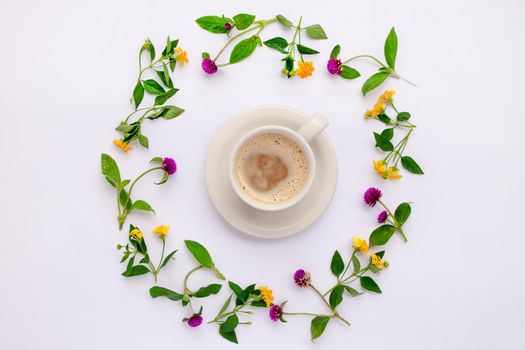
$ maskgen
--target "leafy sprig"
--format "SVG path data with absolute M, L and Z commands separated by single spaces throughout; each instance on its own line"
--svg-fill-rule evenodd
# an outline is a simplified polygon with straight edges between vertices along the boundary
M 116 189 L 117 197 L 118 221 L 120 231 L 127 217 L 132 211 L 137 210 L 155 213 L 153 207 L 147 202 L 141 199 L 135 200 L 131 199 L 132 192 L 137 182 L 148 173 L 159 171 L 163 171 L 163 178 L 155 185 L 160 185 L 167 182 L 171 171 L 176 172 L 171 167 L 167 167 L 168 160 L 174 164 L 174 161 L 170 158 L 166 158 L 156 157 L 152 159 L 150 163 L 159 165 L 151 168 L 145 171 L 132 181 L 129 179 L 122 180 L 118 166 L 115 160 L 107 154 L 101 154 L 101 170 L 103 175 L 111 186 Z

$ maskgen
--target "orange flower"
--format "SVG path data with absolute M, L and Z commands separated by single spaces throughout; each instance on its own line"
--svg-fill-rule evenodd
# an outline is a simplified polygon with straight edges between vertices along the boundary
M 393 95 L 396 93 L 394 90 L 387 90 L 379 97 L 379 101 L 386 104 L 391 104 Z
M 300 61 L 298 63 L 297 75 L 298 75 L 302 78 L 307 78 L 312 75 L 315 69 L 313 65 L 313 62 L 309 61 L 306 62 Z
M 377 161 L 374 160 L 373 162 L 374 170 L 380 175 L 384 177 L 387 172 L 387 167 L 385 163 L 381 160 L 377 160 Z
M 128 143 L 121 140 L 113 140 L 113 143 L 118 147 L 125 152 L 127 152 L 132 149 L 132 146 L 128 144 Z
M 384 104 L 382 101 L 378 101 L 374 106 L 374 108 L 370 110 L 369 110 L 364 114 L 364 118 L 367 119 L 374 118 L 384 113 Z
M 176 48 L 175 51 L 175 58 L 178 63 L 182 66 L 185 66 L 183 65 L 189 62 L 189 61 L 187 57 L 187 53 L 186 51 L 181 49 L 182 48 Z

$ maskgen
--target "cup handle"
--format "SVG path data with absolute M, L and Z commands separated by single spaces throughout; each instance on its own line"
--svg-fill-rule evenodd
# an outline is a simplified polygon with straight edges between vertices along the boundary
M 315 113 L 309 121 L 300 128 L 297 132 L 308 142 L 313 141 L 316 137 L 318 135 L 328 126 L 329 122 L 326 117 L 319 113 Z

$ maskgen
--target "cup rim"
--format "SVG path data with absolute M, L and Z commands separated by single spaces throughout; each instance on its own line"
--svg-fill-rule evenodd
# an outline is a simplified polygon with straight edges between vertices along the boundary
M 295 130 L 285 126 L 277 125 L 265 125 L 251 130 L 244 135 L 237 143 L 232 152 L 230 157 L 229 166 L 230 182 L 238 197 L 251 207 L 264 211 L 280 211 L 291 207 L 301 201 L 311 188 L 316 172 L 316 163 L 313 151 L 309 143 Z M 237 158 L 240 150 L 248 140 L 265 132 L 270 133 L 277 133 L 289 137 L 297 143 L 305 153 L 307 157 L 309 169 L 307 180 L 300 191 L 294 196 L 286 201 L 274 204 L 265 203 L 257 200 L 251 197 L 242 190 L 237 176 L 236 167 Z

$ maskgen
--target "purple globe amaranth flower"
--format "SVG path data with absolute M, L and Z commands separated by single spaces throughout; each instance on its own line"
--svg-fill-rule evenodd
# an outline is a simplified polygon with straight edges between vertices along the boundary
M 200 326 L 202 324 L 203 320 L 202 316 L 199 314 L 193 314 L 187 321 L 188 325 L 193 328 Z
M 165 157 L 163 160 L 162 165 L 162 169 L 168 173 L 168 175 L 171 175 L 175 173 L 177 169 L 177 166 L 175 161 L 173 158 Z
M 229 31 L 232 29 L 232 24 L 228 22 L 228 23 L 225 24 L 225 28 L 228 32 Z
M 310 273 L 302 269 L 298 269 L 294 274 L 294 282 L 300 287 L 306 287 L 310 285 L 311 283 L 311 277 Z
M 342 63 L 340 59 L 333 57 L 335 58 L 330 58 L 327 64 L 327 69 L 329 72 L 330 73 L 334 75 L 338 75 L 341 74 L 342 68 Z
M 204 72 L 211 75 L 216 73 L 218 70 L 217 66 L 214 61 L 209 58 L 204 58 L 202 61 L 202 68 Z
M 278 321 L 281 317 L 283 313 L 283 312 L 282 308 L 278 305 L 275 304 L 270 307 L 269 312 L 270 319 L 273 321 Z
M 374 187 L 370 187 L 370 188 L 366 190 L 363 197 L 364 201 L 368 206 L 373 207 L 374 207 L 381 197 L 382 196 L 382 192 L 378 189 Z
M 380 223 L 384 223 L 386 220 L 388 216 L 388 214 L 386 210 L 385 210 L 381 212 L 380 212 L 377 218 L 377 222 Z

